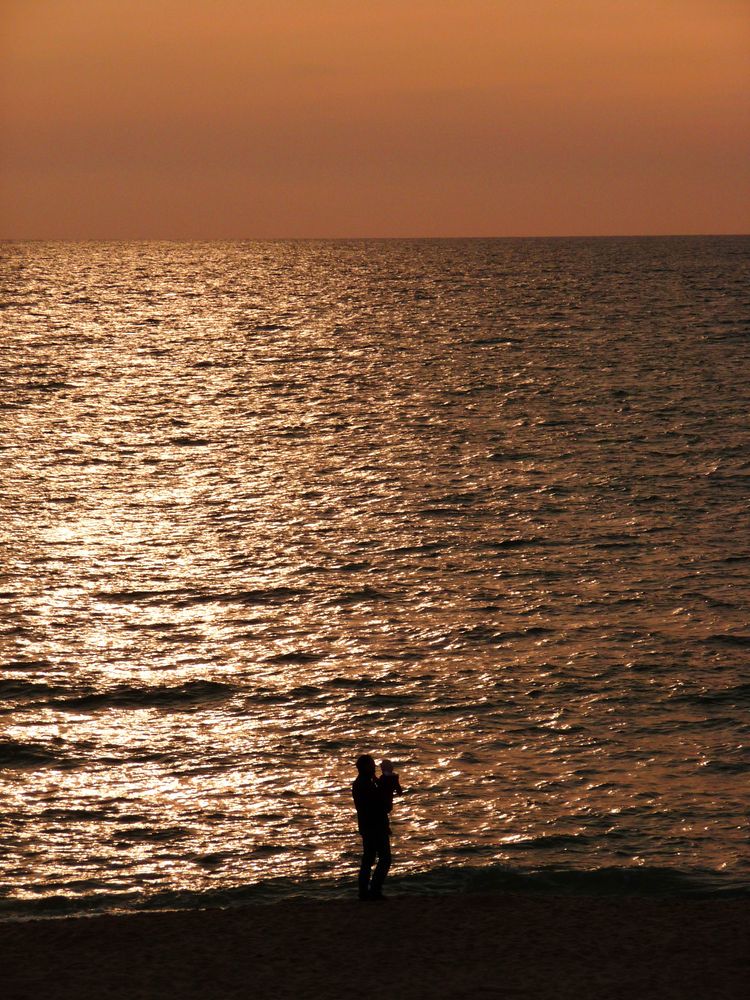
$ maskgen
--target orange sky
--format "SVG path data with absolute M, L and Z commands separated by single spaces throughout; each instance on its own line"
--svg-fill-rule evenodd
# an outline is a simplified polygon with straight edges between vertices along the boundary
M 0 0 L 0 238 L 245 238 L 281 236 L 520 235 L 750 232 L 750 0 L 223 0 Z

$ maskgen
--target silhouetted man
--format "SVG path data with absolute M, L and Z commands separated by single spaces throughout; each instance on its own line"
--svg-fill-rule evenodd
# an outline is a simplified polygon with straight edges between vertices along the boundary
M 356 764 L 358 775 L 352 785 L 352 792 L 357 812 L 358 827 L 363 843 L 363 851 L 359 875 L 358 887 L 360 900 L 383 900 L 382 886 L 391 863 L 390 834 L 386 798 L 377 783 L 375 761 L 370 755 L 364 754 L 357 759 Z M 377 856 L 377 865 L 370 881 L 371 870 Z

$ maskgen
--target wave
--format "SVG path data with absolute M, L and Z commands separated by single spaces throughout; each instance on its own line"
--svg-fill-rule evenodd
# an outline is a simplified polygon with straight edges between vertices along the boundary
M 494 462 L 517 461 L 529 461 L 538 457 L 531 453 L 519 452 L 508 450 L 501 452 L 492 452 L 487 456 L 488 460 Z
M 365 586 L 360 589 L 341 593 L 329 601 L 328 604 L 341 605 L 345 605 L 375 601 L 388 600 L 390 595 L 380 591 L 373 587 Z
M 388 889 L 391 896 L 490 895 L 505 893 L 557 896 L 638 896 L 692 898 L 750 898 L 750 883 L 734 881 L 715 871 L 684 871 L 666 868 L 605 868 L 590 870 L 561 869 L 552 867 L 522 870 L 496 864 L 485 866 L 447 866 L 388 878 Z M 77 895 L 61 894 L 39 898 L 0 898 L 0 921 L 83 914 L 227 908 L 276 903 L 286 900 L 331 900 L 351 897 L 353 881 L 351 877 L 314 879 L 305 881 L 279 877 L 249 885 L 204 891 L 175 890 L 147 893 L 132 891 L 108 892 L 100 879 L 91 879 L 88 894 L 86 881 L 76 883 Z M 198 858 L 203 867 L 211 868 L 223 860 L 220 852 Z M 148 840 L 153 832 L 145 830 Z M 144 831 L 132 831 L 138 836 Z
M 264 662 L 272 664 L 293 664 L 297 663 L 301 664 L 318 662 L 322 658 L 322 654 L 307 653 L 300 651 L 291 651 L 286 653 L 280 653 L 267 658 Z
M 66 689 L 56 686 L 52 686 L 42 682 L 36 682 L 13 679 L 0 680 L 0 699 L 7 699 L 15 701 L 43 699 L 58 694 Z
M 526 538 L 518 537 L 506 539 L 499 541 L 486 541 L 479 544 L 481 548 L 500 551 L 509 549 L 546 544 L 544 540 L 536 538 Z
M 48 668 L 52 666 L 52 661 L 45 659 L 38 659 L 36 660 L 18 660 L 7 662 L 3 665 L 3 669 L 7 671 L 32 670 Z
M 124 708 L 141 709 L 155 707 L 191 707 L 197 704 L 224 700 L 232 696 L 236 690 L 234 686 L 219 682 L 199 680 L 173 686 L 137 687 L 125 685 L 102 692 L 90 692 L 48 702 L 51 706 L 70 709 Z
M 290 599 L 304 595 L 308 591 L 298 588 L 281 586 L 225 593 L 215 593 L 199 594 L 176 602 L 177 607 L 189 607 L 198 605 L 215 603 L 253 605 L 275 605 L 282 604 Z
M 705 691 L 693 694 L 678 695 L 672 700 L 698 705 L 714 704 L 719 705 L 725 704 L 731 706 L 750 703 L 750 683 L 744 683 L 735 686 L 713 691 Z
M 588 840 L 588 838 L 584 836 L 572 834 L 567 835 L 563 834 L 556 834 L 554 835 L 543 835 L 531 838 L 507 842 L 503 844 L 504 849 L 511 850 L 552 849 L 563 848 Z
M 99 591 L 93 595 L 95 599 L 109 603 L 131 603 L 142 602 L 152 604 L 163 604 L 170 603 L 170 598 L 175 595 L 184 594 L 183 590 L 135 590 L 113 591 Z
M 280 586 L 275 587 L 219 593 L 212 592 L 192 594 L 183 589 L 146 590 L 102 591 L 95 594 L 96 599 L 108 603 L 121 604 L 140 603 L 151 606 L 168 605 L 180 608 L 186 608 L 208 604 L 272 605 L 281 604 L 292 598 L 303 595 L 307 591 L 297 588 Z
M 21 385 L 20 388 L 37 391 L 52 392 L 67 389 L 76 388 L 74 384 L 58 380 L 51 380 L 47 381 L 38 381 L 40 382 L 30 381 Z
M 475 345 L 516 345 L 523 344 L 522 340 L 518 338 L 507 337 L 503 336 L 490 336 L 492 337 L 487 337 L 470 340 L 466 342 Z
M 113 840 L 118 843 L 160 843 L 186 839 L 189 835 L 189 830 L 182 826 L 176 826 L 164 828 L 154 828 L 146 826 L 133 826 L 118 831 L 113 834 Z
M 460 630 L 461 638 L 468 641 L 492 645 L 499 645 L 517 639 L 527 639 L 550 634 L 555 630 L 540 626 L 533 626 L 525 629 L 500 631 L 483 626 L 476 626 L 470 629 Z
M 18 680 L 0 681 L 0 696 L 8 701 L 25 703 L 25 707 L 33 706 L 64 709 L 135 708 L 192 706 L 202 703 L 211 703 L 230 698 L 238 689 L 227 683 L 203 680 L 190 681 L 180 685 L 144 687 L 123 685 L 105 690 L 72 691 L 68 688 Z
M 427 554 L 438 552 L 446 549 L 450 547 L 449 542 L 431 542 L 418 545 L 411 545 L 401 546 L 384 550 L 384 554 L 390 555 Z
M 750 635 L 733 633 L 715 634 L 708 637 L 705 641 L 710 644 L 716 644 L 739 647 L 743 648 L 750 647 Z
M 61 763 L 61 759 L 58 754 L 41 744 L 10 740 L 0 742 L 0 769 L 32 769 Z

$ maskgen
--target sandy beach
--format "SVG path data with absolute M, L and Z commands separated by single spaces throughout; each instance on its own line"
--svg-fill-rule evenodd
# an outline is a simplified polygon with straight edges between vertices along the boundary
M 575 998 L 707 1000 L 744 997 L 750 970 L 747 957 L 748 901 L 629 897 L 562 897 L 501 895 L 394 898 L 381 903 L 293 901 L 238 909 L 147 913 L 0 924 L 0 962 L 5 1000 L 80 1000 L 108 998 L 297 998 L 394 997 L 398 1000 L 500 998 L 531 1000 Z

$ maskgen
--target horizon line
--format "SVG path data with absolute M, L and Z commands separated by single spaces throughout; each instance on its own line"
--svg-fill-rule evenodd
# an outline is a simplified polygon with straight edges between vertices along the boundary
M 602 240 L 625 239 L 677 239 L 700 238 L 746 238 L 750 236 L 750 232 L 679 232 L 675 233 L 629 233 L 597 234 L 591 233 L 547 234 L 481 235 L 407 235 L 403 236 L 387 235 L 292 236 L 179 237 L 156 236 L 122 237 L 28 237 L 16 236 L 0 237 L 0 243 L 249 243 L 272 242 L 345 242 L 426 241 L 543 240 L 598 239 Z

